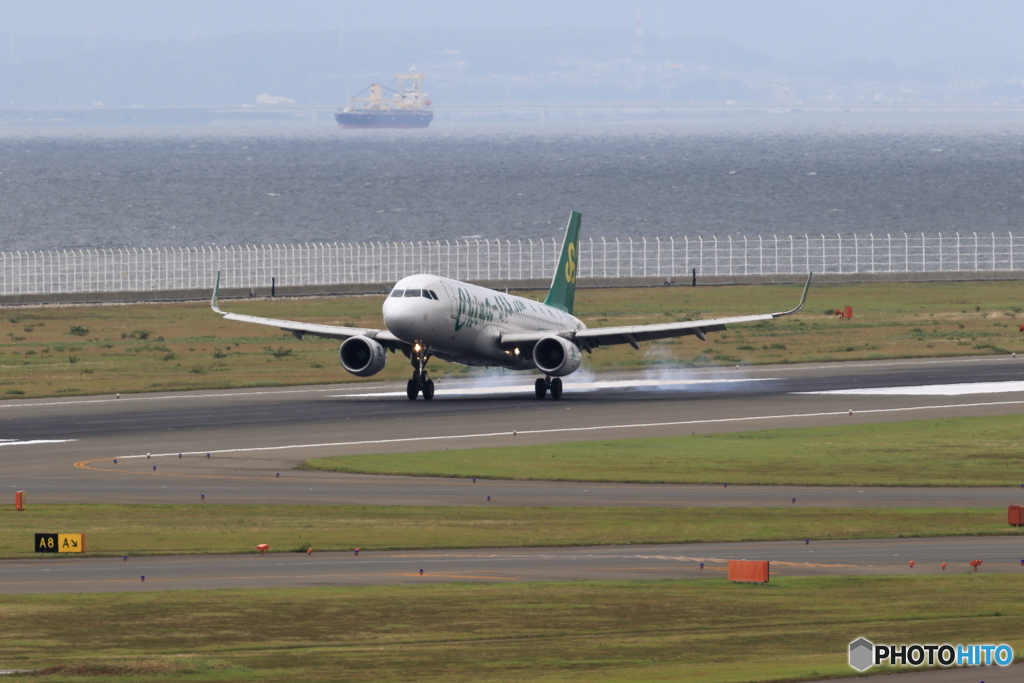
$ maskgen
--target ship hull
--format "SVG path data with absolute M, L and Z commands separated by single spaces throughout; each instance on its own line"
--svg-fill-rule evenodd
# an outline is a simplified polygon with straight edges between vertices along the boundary
M 433 111 L 377 111 L 363 112 L 356 111 L 352 112 L 336 112 L 335 119 L 342 128 L 427 128 L 431 122 L 433 117 Z

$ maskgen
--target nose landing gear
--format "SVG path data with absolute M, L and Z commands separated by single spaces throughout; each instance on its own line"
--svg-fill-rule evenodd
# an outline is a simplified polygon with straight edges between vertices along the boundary
M 535 394 L 538 399 L 543 399 L 549 390 L 553 399 L 557 399 L 561 398 L 563 389 L 561 379 L 557 377 L 553 378 L 544 377 L 546 378 L 538 378 L 535 383 Z
M 415 400 L 421 391 L 424 399 L 428 401 L 434 397 L 435 389 L 433 381 L 428 378 L 428 374 L 424 368 L 430 356 L 418 344 L 413 348 L 420 350 L 415 350 L 410 357 L 414 369 L 412 378 L 407 383 L 407 396 L 409 400 Z

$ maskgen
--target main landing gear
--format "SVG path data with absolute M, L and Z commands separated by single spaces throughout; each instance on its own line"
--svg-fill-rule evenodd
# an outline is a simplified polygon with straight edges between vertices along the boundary
M 561 379 L 557 377 L 553 378 L 544 377 L 546 378 L 538 378 L 535 383 L 535 394 L 538 399 L 543 399 L 548 391 L 550 391 L 552 399 L 561 399 L 563 389 Z
M 428 378 L 428 374 L 425 369 L 425 366 L 430 357 L 418 343 L 410 357 L 414 369 L 412 378 L 407 382 L 407 396 L 409 400 L 415 400 L 418 394 L 422 392 L 424 400 L 430 401 L 434 397 L 435 389 L 433 381 Z

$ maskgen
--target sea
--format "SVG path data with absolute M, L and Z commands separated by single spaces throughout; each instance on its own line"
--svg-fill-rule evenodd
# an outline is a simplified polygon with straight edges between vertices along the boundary
M 426 130 L 343 130 L 331 125 L 132 128 L 0 127 L 0 251 L 475 239 L 559 238 L 571 210 L 583 212 L 583 237 L 704 237 L 837 234 L 885 235 L 1022 231 L 1024 227 L 1024 121 L 916 121 L 911 118 L 892 121 L 826 121 L 714 120 L 513 127 L 436 123 Z

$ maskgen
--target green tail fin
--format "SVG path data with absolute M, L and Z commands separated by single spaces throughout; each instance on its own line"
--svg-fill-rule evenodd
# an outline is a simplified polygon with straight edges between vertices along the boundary
M 572 211 L 566 231 L 558 265 L 555 271 L 549 291 L 544 303 L 572 314 L 574 303 L 575 287 L 578 269 L 578 236 L 581 224 L 581 213 L 577 211 Z

